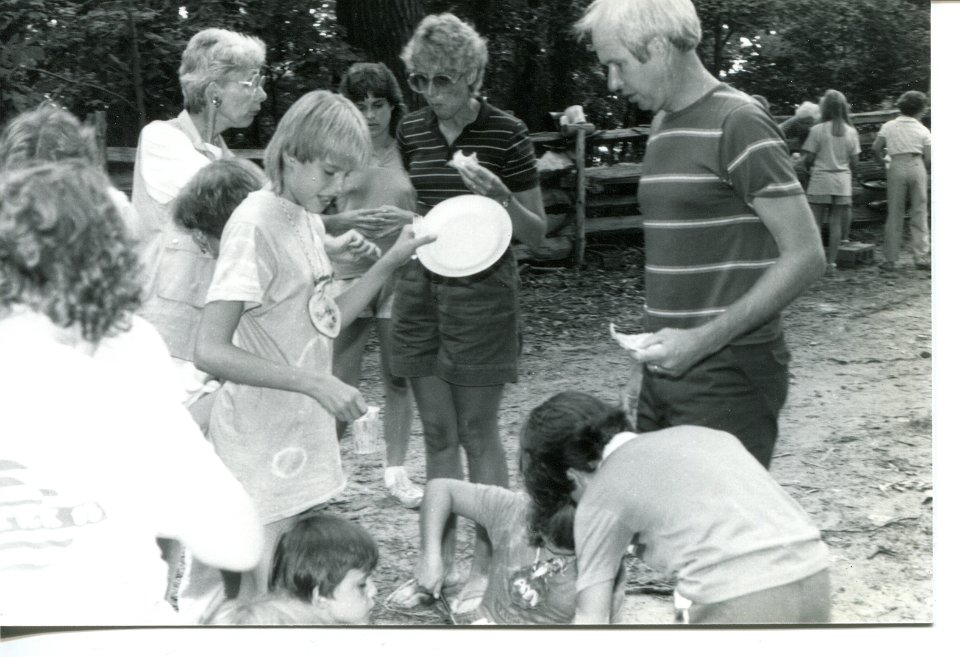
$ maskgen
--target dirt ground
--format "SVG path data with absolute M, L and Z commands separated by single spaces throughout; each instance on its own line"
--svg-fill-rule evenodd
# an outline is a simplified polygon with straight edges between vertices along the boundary
M 784 322 L 793 356 L 789 402 L 781 417 L 781 435 L 770 472 L 814 518 L 832 552 L 833 618 L 836 623 L 932 623 L 932 565 L 931 376 L 931 274 L 913 269 L 904 254 L 899 273 L 883 278 L 874 265 L 840 270 L 838 277 L 821 279 L 785 311 Z M 517 434 L 525 413 L 557 391 L 574 388 L 615 402 L 629 372 L 629 357 L 607 335 L 607 322 L 614 321 L 625 331 L 639 331 L 643 298 L 641 244 L 620 241 L 605 248 L 622 256 L 623 268 L 606 270 L 591 256 L 584 271 L 527 269 L 523 272 L 524 346 L 520 383 L 507 387 L 499 422 L 514 486 L 519 486 L 516 469 Z M 365 525 L 378 540 L 382 556 L 374 579 L 380 591 L 372 622 L 391 625 L 441 625 L 453 622 L 432 606 L 408 613 L 385 608 L 381 600 L 410 576 L 418 548 L 418 515 L 395 504 L 386 494 L 379 457 L 354 454 L 349 434 L 344 443 L 344 461 L 353 483 L 331 508 Z M 631 558 L 624 622 L 631 624 L 667 624 L 673 622 L 668 580 Z M 372 404 L 382 400 L 373 343 L 365 356 L 363 391 Z M 424 483 L 423 441 L 418 421 L 411 442 L 407 468 L 415 482 Z M 460 568 L 467 569 L 471 536 L 465 522 L 460 531 Z M 877 241 L 880 223 L 854 228 L 854 240 Z

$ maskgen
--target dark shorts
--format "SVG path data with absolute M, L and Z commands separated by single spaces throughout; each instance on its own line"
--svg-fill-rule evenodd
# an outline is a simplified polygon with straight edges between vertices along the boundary
M 694 366 L 682 377 L 675 378 L 645 370 L 637 410 L 637 430 L 643 432 L 679 425 L 698 425 L 732 433 L 764 467 L 769 467 L 778 433 L 778 417 L 787 397 L 789 352 L 782 336 L 763 344 L 728 346 Z
M 391 332 L 393 347 L 392 374 L 402 377 L 437 376 L 453 385 L 468 386 L 498 385 L 517 381 L 517 367 L 520 350 L 520 318 L 517 295 L 519 280 L 515 258 L 509 249 L 504 257 L 488 269 L 471 277 L 449 278 L 430 273 L 419 261 L 412 261 L 397 272 Z

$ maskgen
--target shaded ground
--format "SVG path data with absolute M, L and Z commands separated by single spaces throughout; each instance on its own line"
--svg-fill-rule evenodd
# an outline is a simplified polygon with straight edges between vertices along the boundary
M 901 258 L 901 272 L 892 277 L 881 277 L 874 266 L 840 271 L 839 277 L 822 279 L 784 313 L 788 339 L 793 355 L 790 398 L 781 420 L 781 437 L 770 471 L 814 518 L 831 550 L 835 623 L 926 623 L 932 621 L 931 326 L 931 274 L 914 270 Z M 523 274 L 524 348 L 520 383 L 507 388 L 499 422 L 514 486 L 519 484 L 516 472 L 516 436 L 525 413 L 555 392 L 574 388 L 615 402 L 628 374 L 629 357 L 607 337 L 607 322 L 614 321 L 626 331 L 639 330 L 643 298 L 641 246 L 618 244 L 626 266 L 620 270 L 602 270 L 592 258 L 584 271 L 527 269 Z M 348 436 L 342 453 L 353 483 L 332 508 L 368 527 L 380 543 L 381 559 L 375 578 L 381 599 L 410 576 L 418 545 L 418 513 L 402 509 L 386 496 L 379 457 L 355 455 Z M 624 622 L 639 624 L 671 623 L 672 617 L 667 582 L 632 558 Z M 432 607 L 403 614 L 377 604 L 373 623 L 405 625 L 451 624 L 451 620 Z M 372 344 L 365 357 L 363 390 L 369 400 L 382 400 Z M 415 424 L 408 464 L 412 479 L 423 483 L 423 447 L 419 424 Z M 469 531 L 461 529 L 461 569 L 468 566 Z M 853 238 L 872 242 L 877 224 L 855 232 Z

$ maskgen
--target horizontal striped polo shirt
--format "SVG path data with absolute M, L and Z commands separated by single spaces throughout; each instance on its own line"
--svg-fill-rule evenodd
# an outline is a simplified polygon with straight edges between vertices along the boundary
M 691 328 L 708 322 L 744 295 L 776 260 L 780 254 L 773 238 L 751 206 L 754 197 L 774 197 L 803 194 L 781 131 L 771 118 L 751 97 L 722 83 L 686 108 L 657 116 L 647 144 L 643 175 L 638 186 L 638 200 L 644 217 L 647 331 L 655 331 L 666 327 Z M 752 344 L 771 341 L 781 334 L 778 314 L 764 324 L 734 340 L 732 344 Z
M 406 169 L 417 192 L 419 213 L 424 214 L 441 201 L 459 195 L 472 193 L 465 185 L 458 171 L 447 164 L 458 149 L 466 155 L 477 154 L 479 162 L 498 176 L 512 192 L 522 192 L 536 187 L 539 183 L 534 151 L 525 123 L 482 100 L 477 119 L 465 127 L 455 141 L 448 145 L 439 128 L 437 117 L 430 107 L 413 112 L 404 117 L 397 129 L 397 142 Z

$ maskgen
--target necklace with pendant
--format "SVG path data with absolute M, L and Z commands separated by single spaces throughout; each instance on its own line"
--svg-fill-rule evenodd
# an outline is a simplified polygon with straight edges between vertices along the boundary
M 332 275 L 322 275 L 322 263 L 315 264 L 315 259 L 311 255 L 311 249 L 307 247 L 307 242 L 302 233 L 299 222 L 294 218 L 288 206 L 290 202 L 280 197 L 281 206 L 288 221 L 294 230 L 301 248 L 307 260 L 313 283 L 313 290 L 307 305 L 308 314 L 315 328 L 324 335 L 332 339 L 339 335 L 341 324 L 340 310 L 328 292 L 329 285 L 333 279 Z M 308 225 L 311 237 L 310 242 L 314 248 L 313 252 L 319 262 L 319 256 L 316 252 L 316 244 L 312 230 Z

